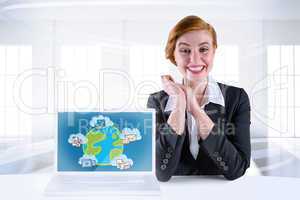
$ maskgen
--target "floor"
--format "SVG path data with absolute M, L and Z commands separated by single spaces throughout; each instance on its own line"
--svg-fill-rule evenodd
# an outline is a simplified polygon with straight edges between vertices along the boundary
M 267 139 L 253 139 L 251 143 L 252 151 L 252 158 L 258 169 L 262 175 L 267 176 L 271 176 L 294 177 L 300 177 L 300 138 L 294 139 L 285 139 L 277 138 Z
M 300 177 L 300 138 L 289 139 L 273 138 L 270 139 L 262 138 L 251 139 L 252 151 L 252 161 L 251 167 L 248 171 L 252 174 L 253 171 L 258 171 L 260 175 L 267 176 L 297 177 Z M 54 171 L 54 142 L 51 140 L 42 141 L 26 144 L 19 141 L 15 143 L 11 142 L 4 144 L 0 142 L 0 174 L 46 173 L 49 172 Z

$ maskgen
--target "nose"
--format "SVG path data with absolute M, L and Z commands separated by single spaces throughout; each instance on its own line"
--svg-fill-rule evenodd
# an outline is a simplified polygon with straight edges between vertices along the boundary
M 204 63 L 202 59 L 203 59 L 199 51 L 197 50 L 193 50 L 190 55 L 190 65 L 198 65 L 196 66 L 200 65 L 204 65 Z

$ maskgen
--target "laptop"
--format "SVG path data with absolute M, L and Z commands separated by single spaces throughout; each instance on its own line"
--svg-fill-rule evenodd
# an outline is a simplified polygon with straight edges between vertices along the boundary
M 55 164 L 56 172 L 47 186 L 44 193 L 47 197 L 56 196 L 97 196 L 116 197 L 120 196 L 150 198 L 160 199 L 160 188 L 155 176 L 155 110 L 146 110 L 148 111 L 130 112 L 58 112 L 57 117 L 56 152 Z

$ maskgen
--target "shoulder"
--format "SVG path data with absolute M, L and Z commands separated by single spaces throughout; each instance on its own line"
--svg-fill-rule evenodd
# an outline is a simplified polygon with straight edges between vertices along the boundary
M 158 101 L 161 102 L 161 101 L 169 98 L 169 95 L 163 90 L 161 90 L 150 94 L 149 99 L 153 99 Z
M 242 101 L 248 101 L 249 103 L 249 99 L 248 95 L 244 89 L 242 88 L 229 85 L 217 82 L 223 95 L 225 101 L 225 105 L 236 104 L 240 103 Z
M 163 109 L 166 105 L 169 98 L 169 95 L 164 91 L 162 90 L 151 94 L 150 95 L 148 99 L 147 107 L 159 107 Z

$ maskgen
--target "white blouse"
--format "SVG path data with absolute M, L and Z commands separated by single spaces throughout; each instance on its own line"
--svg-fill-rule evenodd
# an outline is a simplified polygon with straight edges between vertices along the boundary
M 216 81 L 210 76 L 208 76 L 208 83 L 203 100 L 204 100 L 204 102 L 201 107 L 203 110 L 205 106 L 206 105 L 211 102 L 222 106 L 225 107 L 225 103 L 223 95 Z M 187 119 L 189 135 L 190 135 L 189 139 L 190 143 L 190 151 L 196 161 L 198 154 L 199 150 L 199 146 L 200 147 L 198 142 L 199 138 L 198 137 L 198 133 L 196 121 L 192 114 L 188 112 L 187 115 Z M 174 98 L 170 96 L 168 100 L 164 111 L 171 111 L 175 109 L 175 103 Z

